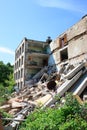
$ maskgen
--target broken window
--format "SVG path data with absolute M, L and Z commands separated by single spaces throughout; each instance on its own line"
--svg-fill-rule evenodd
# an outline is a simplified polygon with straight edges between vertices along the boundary
M 19 68 L 20 66 L 20 58 L 19 60 Z
M 18 80 L 20 77 L 20 70 L 18 73 Z
M 20 56 L 21 54 L 21 46 L 20 48 Z
M 48 64 L 48 59 L 44 59 L 43 62 L 43 66 L 47 66 Z
M 18 60 L 17 63 L 17 69 L 19 67 L 18 64 Z
M 17 85 L 19 89 L 19 82 Z
M 21 79 L 23 76 L 23 67 L 21 70 Z
M 59 39 L 59 43 L 61 49 L 62 48 L 67 44 L 67 35 L 65 34 L 64 36 Z
M 21 82 L 21 89 L 23 85 L 23 82 Z
M 22 55 L 21 61 L 21 65 L 23 65 L 24 57 Z
M 17 80 L 17 71 L 16 73 L 15 80 Z
M 67 60 L 68 58 L 68 49 L 66 48 L 60 51 L 60 57 L 61 61 Z
M 24 42 L 22 45 L 22 54 L 24 51 Z

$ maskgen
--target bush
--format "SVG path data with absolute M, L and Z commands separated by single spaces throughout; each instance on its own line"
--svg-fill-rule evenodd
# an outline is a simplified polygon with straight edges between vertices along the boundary
M 87 109 L 87 105 L 81 106 L 77 101 L 72 95 L 67 95 L 66 98 L 66 102 L 63 107 L 60 108 L 60 109 L 56 107 L 56 108 L 52 109 L 54 108 L 48 108 L 41 110 L 43 109 L 37 109 L 29 115 L 25 122 L 20 126 L 20 130 L 87 130 L 87 128 L 86 117 L 85 119 L 83 115 L 82 117 L 82 113 L 83 113 L 81 110 L 84 108 L 85 110 Z M 87 111 L 85 111 L 84 110 L 84 115 L 87 114 Z
M 12 118 L 12 115 L 8 114 L 8 113 L 2 110 L 0 110 L 0 114 L 1 114 L 3 118 Z M 7 120 L 3 120 L 3 126 L 4 126 L 10 121 Z
M 1 84 L 0 85 L 0 91 L 1 89 L 0 96 L 0 105 L 1 105 L 6 101 L 6 97 L 2 96 L 4 95 L 6 91 L 5 87 Z

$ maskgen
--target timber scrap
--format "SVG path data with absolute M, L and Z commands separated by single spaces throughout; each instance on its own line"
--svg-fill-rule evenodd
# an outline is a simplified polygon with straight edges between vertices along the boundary
M 85 63 L 81 63 L 75 67 L 64 75 L 64 80 L 62 80 L 62 81 L 58 78 L 54 80 L 57 80 L 56 87 L 56 91 L 48 89 L 47 86 L 48 82 L 49 82 L 52 80 L 48 81 L 48 80 L 43 83 L 40 81 L 37 83 L 33 84 L 33 86 L 31 87 L 24 87 L 22 90 L 21 89 L 19 94 L 15 93 L 13 95 L 14 98 L 12 98 L 8 101 L 9 102 L 0 108 L 2 108 L 6 111 L 13 114 L 14 115 L 12 119 L 7 119 L 12 121 L 4 128 L 7 130 L 16 130 L 18 125 L 21 123 L 19 122 L 25 121 L 24 119 L 33 111 L 36 106 L 45 107 L 50 106 L 56 102 L 55 98 L 56 94 L 62 97 L 64 96 L 67 91 L 72 92 L 73 94 L 81 104 L 83 102 L 80 97 L 80 95 L 87 86 L 87 77 L 83 80 L 82 81 L 80 85 L 78 82 L 78 87 L 75 87 L 77 82 L 80 80 L 81 76 L 87 75 Z M 38 74 L 37 74 L 35 78 L 39 76 L 39 74 L 40 74 L 40 78 L 42 74 L 43 76 L 43 70 Z

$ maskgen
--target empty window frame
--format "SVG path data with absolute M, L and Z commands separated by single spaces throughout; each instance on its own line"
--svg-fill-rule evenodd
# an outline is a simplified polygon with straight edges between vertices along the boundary
M 24 59 L 24 57 L 22 55 L 21 61 L 21 65 L 23 65 Z
M 21 79 L 23 76 L 23 67 L 21 70 Z
M 17 70 L 19 66 L 18 65 L 18 60 L 17 63 Z
M 20 52 L 19 50 L 21 56 L 21 46 L 20 48 Z
M 20 77 L 20 71 L 18 71 L 18 80 Z
M 64 49 L 60 51 L 60 60 L 63 61 L 67 60 L 68 58 L 68 48 L 64 48 Z
M 23 82 L 21 82 L 21 89 L 23 86 Z
M 59 43 L 61 49 L 62 48 L 67 44 L 67 35 L 65 34 L 64 36 L 59 39 Z
M 22 45 L 22 54 L 24 51 L 24 42 Z
M 20 64 L 21 60 L 19 58 L 19 66 L 20 68 Z

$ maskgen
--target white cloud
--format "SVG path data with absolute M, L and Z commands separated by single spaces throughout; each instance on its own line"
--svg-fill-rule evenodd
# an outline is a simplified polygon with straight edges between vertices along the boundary
M 83 5 L 85 5 L 84 1 L 82 6 L 82 4 L 81 4 L 80 0 L 75 1 L 73 0 L 37 0 L 37 2 L 40 6 L 47 7 L 53 7 L 66 10 L 74 11 L 84 13 L 86 13 L 87 10 L 85 11 L 86 8 L 84 9 Z
M 0 48 L 0 52 L 5 53 L 12 55 L 14 55 L 14 51 L 10 50 L 9 48 L 1 47 Z

